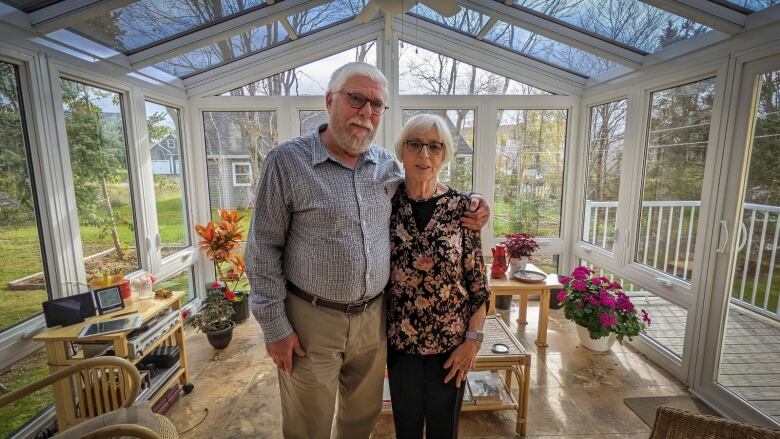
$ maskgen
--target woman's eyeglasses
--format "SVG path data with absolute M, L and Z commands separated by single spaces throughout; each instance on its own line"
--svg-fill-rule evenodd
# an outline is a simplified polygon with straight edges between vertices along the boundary
M 377 100 L 371 100 L 357 93 L 352 93 L 341 91 L 336 92 L 344 94 L 348 97 L 348 102 L 351 107 L 355 109 L 360 109 L 364 107 L 367 101 L 368 103 L 369 101 L 371 110 L 374 115 L 382 115 L 389 107 L 384 105 L 384 102 Z
M 444 144 L 440 142 L 432 141 L 433 142 L 424 143 L 418 140 L 407 140 L 405 143 L 407 147 L 411 152 L 416 153 L 421 153 L 423 146 L 427 147 L 429 154 L 436 156 L 441 154 L 444 150 Z

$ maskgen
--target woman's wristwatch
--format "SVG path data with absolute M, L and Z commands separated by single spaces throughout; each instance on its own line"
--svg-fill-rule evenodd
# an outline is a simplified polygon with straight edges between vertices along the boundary
M 473 340 L 479 343 L 480 345 L 482 342 L 484 337 L 484 333 L 480 331 L 475 330 L 471 330 L 466 332 L 466 339 L 469 340 Z

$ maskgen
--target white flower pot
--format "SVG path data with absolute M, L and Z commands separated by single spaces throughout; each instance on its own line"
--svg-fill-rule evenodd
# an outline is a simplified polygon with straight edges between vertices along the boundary
M 529 257 L 523 257 L 519 258 L 510 258 L 510 276 L 519 270 L 525 270 L 529 261 Z
M 588 329 L 580 325 L 576 325 L 577 334 L 581 344 L 587 349 L 598 352 L 609 352 L 616 339 L 616 335 L 610 332 L 609 336 L 600 338 L 595 340 L 591 338 Z

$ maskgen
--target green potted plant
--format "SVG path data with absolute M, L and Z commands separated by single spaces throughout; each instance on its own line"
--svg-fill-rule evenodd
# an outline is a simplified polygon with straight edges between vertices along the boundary
M 644 308 L 638 312 L 620 284 L 602 276 L 596 276 L 592 270 L 586 266 L 579 266 L 574 269 L 570 277 L 563 276 L 558 279 L 565 289 L 558 292 L 557 299 L 563 306 L 565 317 L 577 324 L 577 331 L 581 344 L 591 350 L 603 352 L 610 349 L 616 338 L 621 342 L 626 336 L 630 340 L 644 330 L 652 322 Z
M 210 344 L 216 349 L 222 349 L 228 346 L 232 339 L 232 333 L 234 326 L 234 322 L 230 320 L 233 310 L 231 300 L 233 293 L 225 289 L 220 283 L 216 282 L 211 285 L 206 295 L 203 305 L 198 312 L 193 315 L 186 311 L 183 314 L 186 326 L 194 327 L 198 331 L 205 333 Z
M 199 245 L 214 265 L 217 278 L 224 283 L 230 302 L 234 309 L 231 319 L 236 323 L 246 320 L 249 314 L 248 305 L 248 292 L 236 292 L 236 290 L 246 278 L 243 256 L 234 251 L 240 249 L 240 242 L 244 235 L 240 222 L 243 217 L 238 214 L 237 210 L 229 211 L 225 209 L 219 209 L 220 222 L 211 221 L 205 225 L 196 225 L 195 230 L 202 239 Z M 225 270 L 225 265 L 230 268 Z

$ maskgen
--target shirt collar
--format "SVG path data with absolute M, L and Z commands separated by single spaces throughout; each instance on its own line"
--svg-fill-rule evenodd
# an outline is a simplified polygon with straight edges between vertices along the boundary
M 324 145 L 321 139 L 321 135 L 327 128 L 327 124 L 323 124 L 318 127 L 318 131 L 314 135 L 315 142 L 313 151 L 312 164 L 315 165 L 319 164 L 328 160 L 329 158 L 336 161 Z M 373 145 L 370 145 L 367 151 L 363 153 L 361 159 L 377 164 L 379 160 L 378 154 Z

